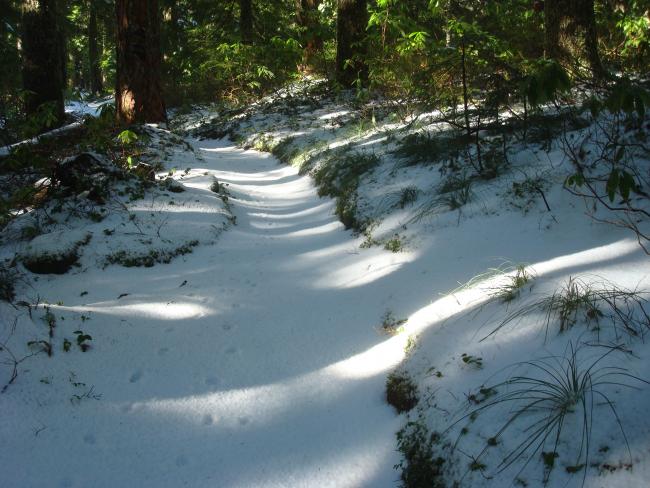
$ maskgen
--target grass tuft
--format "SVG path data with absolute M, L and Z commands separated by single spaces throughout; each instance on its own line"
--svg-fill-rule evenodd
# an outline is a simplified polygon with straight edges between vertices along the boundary
M 597 283 L 591 283 L 575 277 L 570 277 L 567 282 L 551 295 L 523 306 L 506 316 L 486 338 L 496 333 L 506 326 L 534 313 L 542 314 L 547 336 L 550 326 L 556 324 L 560 333 L 568 330 L 580 322 L 592 325 L 593 330 L 600 331 L 602 323 L 607 322 L 611 325 L 618 339 L 621 332 L 634 337 L 643 336 L 650 326 L 650 317 L 645 309 L 647 292 L 622 288 L 608 281 Z
M 525 368 L 532 373 L 513 376 L 506 381 L 489 388 L 496 393 L 490 401 L 481 405 L 454 423 L 452 427 L 464 419 L 491 408 L 508 406 L 506 420 L 490 438 L 493 442 L 488 445 L 495 445 L 507 430 L 516 430 L 526 434 L 521 442 L 507 452 L 498 467 L 499 473 L 521 460 L 526 460 L 518 474 L 541 452 L 544 467 L 544 482 L 546 485 L 558 455 L 558 446 L 565 441 L 565 426 L 578 424 L 580 431 L 579 444 L 571 466 L 589 466 L 592 429 L 595 417 L 601 412 L 600 407 L 607 407 L 619 428 L 630 457 L 631 452 L 622 423 L 613 402 L 606 392 L 607 387 L 619 387 L 636 388 L 627 381 L 649 383 L 629 373 L 627 368 L 604 366 L 600 362 L 619 348 L 612 348 L 588 362 L 580 359 L 579 349 L 570 344 L 565 355 L 548 357 L 518 364 L 518 368 Z M 486 446 L 476 459 L 480 458 L 487 450 Z

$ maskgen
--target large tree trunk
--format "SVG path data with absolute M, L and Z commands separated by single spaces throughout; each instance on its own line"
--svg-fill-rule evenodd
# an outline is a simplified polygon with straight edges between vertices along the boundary
M 61 44 L 62 36 L 58 24 L 56 0 L 24 0 L 22 14 L 23 33 L 22 44 L 23 66 L 23 86 L 26 91 L 25 104 L 25 109 L 28 116 L 36 113 L 43 104 L 51 104 L 54 117 L 59 125 L 64 121 L 64 106 L 63 91 L 64 85 L 63 48 Z
M 97 0 L 89 0 L 89 13 L 88 36 L 88 50 L 89 58 L 90 80 L 90 89 L 93 94 L 98 94 L 102 92 L 103 88 L 102 78 L 100 66 L 98 40 L 97 11 L 95 1 Z
M 594 76 L 598 78 L 605 75 L 598 50 L 598 40 L 594 7 L 594 0 L 545 0 L 544 7 L 545 55 L 548 59 L 567 60 L 576 55 L 583 56 L 589 64 Z M 581 33 L 582 41 L 581 52 L 570 53 L 568 47 L 563 46 L 563 42 L 571 39 L 575 40 Z M 565 45 L 573 43 L 564 42 Z
M 250 44 L 253 42 L 254 35 L 253 22 L 253 13 L 252 0 L 239 0 L 240 6 L 240 29 L 241 39 L 243 43 Z
M 337 17 L 337 40 L 336 77 L 338 82 L 347 87 L 353 87 L 358 80 L 363 84 L 367 82 L 368 76 L 368 69 L 365 59 L 366 53 L 365 49 L 366 29 L 368 21 L 368 13 L 366 0 L 338 0 Z
M 313 59 L 318 52 L 322 51 L 323 45 L 323 40 L 320 34 L 319 29 L 318 8 L 322 0 L 295 0 L 296 6 L 296 16 L 298 25 L 302 28 L 303 64 L 307 66 L 311 65 Z
M 158 0 L 116 0 L 117 26 L 117 68 L 116 91 L 116 110 L 118 121 L 125 124 L 148 122 L 160 122 L 166 120 L 165 106 L 162 95 L 161 80 L 160 25 L 158 13 Z

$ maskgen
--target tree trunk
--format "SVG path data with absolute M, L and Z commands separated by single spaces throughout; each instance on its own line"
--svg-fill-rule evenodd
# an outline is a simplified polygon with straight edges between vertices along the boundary
M 562 47 L 562 39 L 566 40 L 572 38 L 576 39 L 580 30 L 583 43 L 583 52 L 574 54 L 586 58 L 595 77 L 599 78 L 605 75 L 598 50 L 598 40 L 594 4 L 594 0 L 545 0 L 544 7 L 545 51 L 545 56 L 550 59 L 565 60 L 572 56 Z
M 368 79 L 368 67 L 365 61 L 366 54 L 365 50 L 366 28 L 368 21 L 368 13 L 366 0 L 338 0 L 337 17 L 337 40 L 336 77 L 338 82 L 347 87 L 353 87 L 358 80 L 364 85 Z
M 165 105 L 162 97 L 161 78 L 160 29 L 157 0 L 116 0 L 117 28 L 117 52 L 116 109 L 118 121 L 125 124 L 166 121 Z
M 560 28 L 562 17 L 561 2 L 558 0 L 546 0 L 544 4 L 544 23 L 545 45 L 544 44 L 545 57 L 549 59 L 558 59 L 560 54 Z
M 56 0 L 24 0 L 22 14 L 23 34 L 22 44 L 23 66 L 23 86 L 27 93 L 25 100 L 25 111 L 28 116 L 36 113 L 43 104 L 51 104 L 52 114 L 59 126 L 64 120 L 64 106 L 63 91 L 64 85 L 62 61 L 63 57 L 63 49 L 61 45 L 62 33 L 59 29 Z
M 253 21 L 253 13 L 252 0 L 240 0 L 240 27 L 241 41 L 246 44 L 252 44 L 254 36 Z
M 581 2 L 585 5 L 581 6 L 582 22 L 584 30 L 584 36 L 585 54 L 595 78 L 602 78 L 605 73 L 598 50 L 598 39 L 594 6 L 594 0 L 584 0 Z
M 93 94 L 100 94 L 103 89 L 102 78 L 100 66 L 98 40 L 97 11 L 95 3 L 95 0 L 89 0 L 89 13 L 88 36 L 89 70 L 90 68 L 90 89 Z
M 322 51 L 323 45 L 323 40 L 320 34 L 319 29 L 318 8 L 322 0 L 296 0 L 296 14 L 297 22 L 302 30 L 303 60 L 303 64 L 307 66 L 311 65 L 313 59 L 318 52 Z

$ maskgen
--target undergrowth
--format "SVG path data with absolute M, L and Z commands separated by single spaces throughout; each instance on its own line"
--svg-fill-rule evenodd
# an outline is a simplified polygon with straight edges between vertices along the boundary
M 437 453 L 441 450 L 439 445 L 441 439 L 438 433 L 429 431 L 423 420 L 419 419 L 415 421 L 410 421 L 396 434 L 398 449 L 402 455 L 402 459 L 394 468 L 400 470 L 401 488 L 445 488 L 442 470 L 446 460 Z
M 505 455 L 497 467 L 497 472 L 501 472 L 522 461 L 517 476 L 541 453 L 543 462 L 543 483 L 547 484 L 556 459 L 563 453 L 569 466 L 568 472 L 577 472 L 590 463 L 593 426 L 597 425 L 603 409 L 608 410 L 617 425 L 630 457 L 631 451 L 620 416 L 608 391 L 612 387 L 636 388 L 632 383 L 649 383 L 621 367 L 605 366 L 600 363 L 619 348 L 612 348 L 590 360 L 583 357 L 581 350 L 570 343 L 564 356 L 553 356 L 517 364 L 516 368 L 525 373 L 512 375 L 508 380 L 490 386 L 491 395 L 468 414 L 453 423 L 450 429 L 463 419 L 474 418 L 486 411 L 499 407 L 504 409 L 505 420 L 489 439 L 493 440 L 474 458 L 476 462 L 484 457 L 490 446 L 495 444 L 511 430 L 526 433 L 514 447 L 508 446 Z M 573 451 L 565 452 L 569 434 L 566 430 L 573 431 L 573 426 L 577 426 L 579 434 L 578 443 Z M 586 476 L 584 468 L 583 483 Z
M 650 317 L 646 310 L 647 292 L 622 288 L 611 282 L 603 280 L 599 283 L 589 282 L 580 278 L 570 277 L 567 282 L 550 295 L 523 305 L 507 315 L 487 337 L 494 335 L 507 325 L 518 322 L 525 317 L 540 313 L 547 336 L 551 326 L 556 326 L 560 333 L 570 329 L 580 322 L 587 324 L 598 333 L 605 324 L 610 325 L 617 338 L 622 334 L 641 338 L 650 327 Z
M 191 253 L 194 247 L 198 246 L 199 241 L 195 240 L 191 240 L 177 247 L 170 249 L 151 249 L 145 253 L 140 253 L 124 250 L 117 251 L 107 256 L 105 260 L 106 265 L 114 264 L 118 264 L 125 267 L 151 267 L 158 263 L 167 264 L 171 262 L 173 258 Z

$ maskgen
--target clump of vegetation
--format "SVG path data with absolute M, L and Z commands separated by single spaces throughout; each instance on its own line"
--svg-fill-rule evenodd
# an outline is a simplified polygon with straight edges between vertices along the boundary
M 439 190 L 442 201 L 450 210 L 456 210 L 467 204 L 472 199 L 472 179 L 463 174 L 453 174 L 444 181 Z
M 494 444 L 510 429 L 516 428 L 526 433 L 525 439 L 509 451 L 498 466 L 499 471 L 505 470 L 521 459 L 527 458 L 526 465 L 539 452 L 543 452 L 544 480 L 546 484 L 559 455 L 558 448 L 564 437 L 564 427 L 574 419 L 581 423 L 581 434 L 573 467 L 589 465 L 592 429 L 596 416 L 602 407 L 608 407 L 616 422 L 630 454 L 630 450 L 621 420 L 606 389 L 612 386 L 633 388 L 627 381 L 648 383 L 631 374 L 624 368 L 600 365 L 601 361 L 618 349 L 614 348 L 587 363 L 579 358 L 579 351 L 571 344 L 566 356 L 553 357 L 521 363 L 517 366 L 538 373 L 516 375 L 502 383 L 490 387 L 489 401 L 482 404 L 458 421 L 488 409 L 507 406 L 508 411 L 506 419 L 492 438 Z
M 371 171 L 380 164 L 380 158 L 374 154 L 357 152 L 346 155 L 341 154 L 331 155 L 312 173 L 318 187 L 319 195 L 335 197 L 337 199 L 336 206 L 336 214 L 347 229 L 353 229 L 359 232 L 363 230 L 369 221 L 359 219 L 357 213 L 357 190 L 362 176 Z
M 650 328 L 650 316 L 646 310 L 646 292 L 624 289 L 610 282 L 594 283 L 570 276 L 566 283 L 551 295 L 523 306 L 507 315 L 488 336 L 495 334 L 505 326 L 531 314 L 539 314 L 544 317 L 543 321 L 547 334 L 551 324 L 557 324 L 559 332 L 564 332 L 581 322 L 591 325 L 594 331 L 600 331 L 602 322 L 609 322 L 617 336 L 622 332 L 627 335 L 636 337 L 641 336 Z
M 483 359 L 480 357 L 472 355 L 465 353 L 461 353 L 461 361 L 466 365 L 471 367 L 475 369 L 483 369 Z
M 15 285 L 17 277 L 17 273 L 15 270 L 5 266 L 4 264 L 0 264 L 0 300 L 3 300 L 9 302 L 13 301 L 15 297 Z
M 406 135 L 399 143 L 399 147 L 394 151 L 395 155 L 403 160 L 399 165 L 400 167 L 407 166 L 411 166 L 425 162 L 435 161 L 441 154 L 443 150 L 439 141 L 428 132 L 417 132 Z
M 191 240 L 175 248 L 169 249 L 152 249 L 144 253 L 137 253 L 125 250 L 120 250 L 111 254 L 106 257 L 106 265 L 114 264 L 118 264 L 125 267 L 153 267 L 156 263 L 168 264 L 176 257 L 183 255 L 190 254 L 193 250 L 193 248 L 199 245 L 199 240 Z
M 413 186 L 409 186 L 404 188 L 401 190 L 397 204 L 399 208 L 403 209 L 407 206 L 412 204 L 417 201 L 418 197 L 419 197 L 420 191 L 417 187 Z
M 400 475 L 402 488 L 445 488 L 442 470 L 446 460 L 439 455 L 441 438 L 438 433 L 429 431 L 423 420 L 419 420 L 407 423 L 397 434 L 398 449 L 404 458 L 394 467 L 401 470 Z
M 395 253 L 401 252 L 404 248 L 404 244 L 403 239 L 399 234 L 395 234 L 392 238 L 388 239 L 384 242 L 384 249 L 389 251 Z
M 507 282 L 494 290 L 493 295 L 501 300 L 502 302 L 507 303 L 512 301 L 520 295 L 522 289 L 534 278 L 534 274 L 527 269 L 525 265 L 520 264 L 516 266 L 514 273 L 512 273 L 507 278 Z
M 390 335 L 395 335 L 399 333 L 403 330 L 403 326 L 407 321 L 407 319 L 398 319 L 391 310 L 387 310 L 382 317 L 382 321 L 380 326 L 382 331 L 383 332 Z
M 219 182 L 216 178 L 214 178 L 212 184 L 211 182 L 210 190 L 214 193 L 220 194 L 221 192 L 221 186 Z
M 78 262 L 80 256 L 79 249 L 90 241 L 92 234 L 82 232 L 77 234 L 76 239 L 66 243 L 62 238 L 63 236 L 61 232 L 54 232 L 56 233 L 44 234 L 32 240 L 26 249 L 20 255 L 20 259 L 25 267 L 33 273 L 42 274 L 64 274 L 74 265 Z M 48 243 L 52 243 L 53 247 L 49 248 Z
M 546 200 L 545 191 L 548 186 L 548 182 L 539 176 L 535 178 L 529 177 L 521 181 L 513 181 L 510 192 L 511 196 L 511 205 L 525 213 L 529 211 L 538 200 L 542 198 L 547 206 L 547 210 L 550 209 Z
M 395 408 L 398 413 L 408 412 L 416 406 L 419 400 L 417 385 L 413 381 L 408 375 L 402 372 L 397 371 L 389 374 L 386 383 L 386 396 L 387 402 Z

